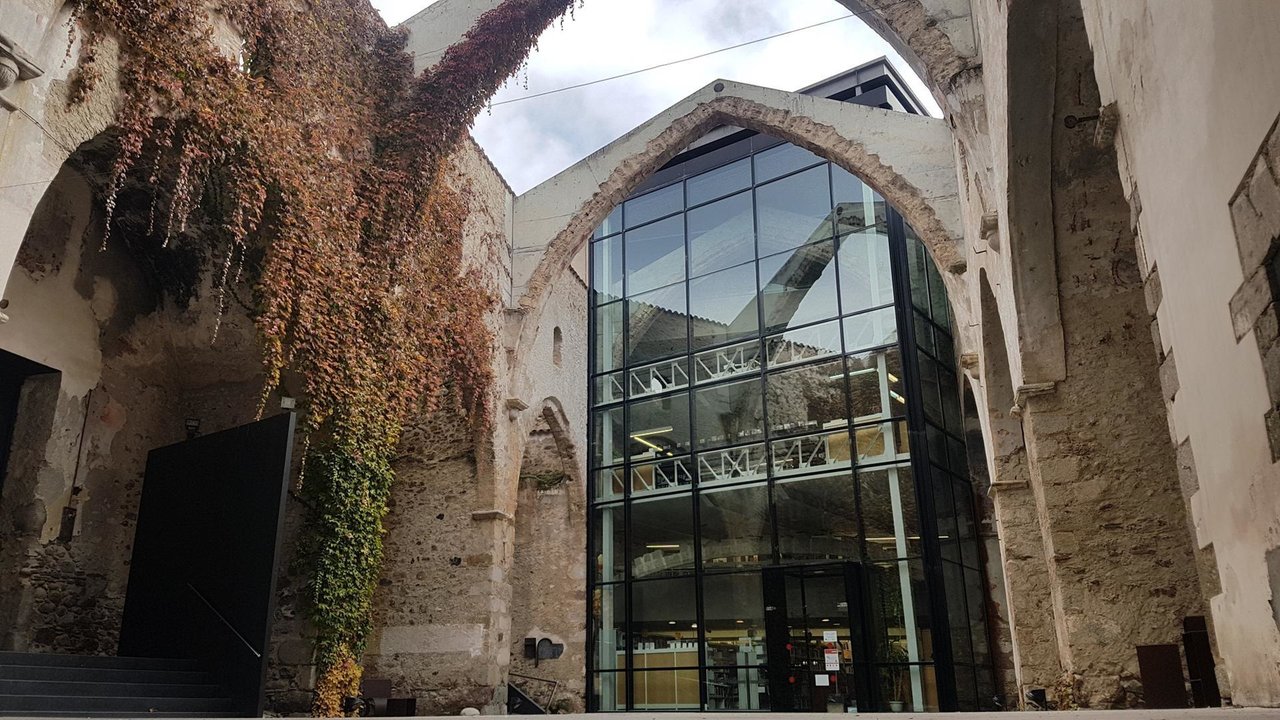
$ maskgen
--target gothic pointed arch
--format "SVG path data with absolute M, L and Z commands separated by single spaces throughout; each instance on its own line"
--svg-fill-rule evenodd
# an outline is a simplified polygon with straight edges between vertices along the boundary
M 896 207 L 919 235 L 952 286 L 966 267 L 960 241 L 963 235 L 951 132 L 944 121 L 721 80 L 710 84 L 628 134 L 515 200 L 516 296 L 523 316 L 518 342 L 522 348 L 536 341 L 542 307 L 553 285 L 587 241 L 593 229 L 646 178 L 689 145 L 715 127 L 730 125 L 769 134 L 816 153 L 862 178 Z M 953 297 L 963 296 L 953 288 Z

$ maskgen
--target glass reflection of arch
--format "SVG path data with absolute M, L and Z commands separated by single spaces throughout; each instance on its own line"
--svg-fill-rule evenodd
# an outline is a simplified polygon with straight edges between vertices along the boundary
M 604 221 L 591 241 L 591 467 L 592 649 L 589 680 L 592 710 L 763 709 L 770 705 L 764 604 L 734 609 L 740 617 L 720 617 L 727 595 L 757 597 L 769 567 L 857 567 L 860 604 L 849 612 L 849 657 L 845 705 L 868 709 L 975 709 L 994 694 L 983 612 L 983 587 L 970 497 L 949 306 L 936 267 L 898 213 L 857 177 L 800 148 L 755 135 L 745 156 L 631 197 Z

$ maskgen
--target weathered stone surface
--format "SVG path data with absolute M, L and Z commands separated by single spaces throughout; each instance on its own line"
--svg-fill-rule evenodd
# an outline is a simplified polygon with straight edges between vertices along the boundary
M 1253 328 L 1256 322 L 1273 300 L 1270 286 L 1265 269 L 1258 267 L 1246 276 L 1245 282 L 1241 284 L 1232 297 L 1230 303 L 1231 317 L 1237 340 L 1241 338 Z
M 725 120 L 774 132 L 866 173 L 926 233 L 947 274 L 962 352 L 1012 359 L 994 388 L 1061 379 L 1054 394 L 1030 398 L 1023 424 L 1004 416 L 1013 401 L 992 392 L 984 436 L 994 467 L 993 508 L 1011 619 L 1008 655 L 1023 686 L 1056 685 L 1087 705 L 1125 705 L 1139 697 L 1130 648 L 1136 642 L 1169 642 L 1180 615 L 1206 612 L 1201 597 L 1213 597 L 1214 629 L 1236 702 L 1280 704 L 1280 638 L 1274 613 L 1280 419 L 1277 412 L 1276 310 L 1261 265 L 1280 231 L 1280 134 L 1275 132 L 1274 37 L 1280 11 L 1263 2 L 1243 10 L 1228 3 L 1082 0 L 1091 43 L 1082 42 L 1077 3 L 846 0 L 903 49 L 945 109 L 938 131 L 959 196 L 956 201 L 900 182 L 915 159 L 846 144 L 849 134 L 805 110 L 711 101 L 703 114 L 654 129 L 670 144 L 647 145 L 615 175 L 597 168 L 586 194 L 563 185 L 572 213 L 589 197 L 592 211 L 607 210 L 629 187 L 700 131 Z M 64 61 L 66 8 L 50 0 L 19 0 L 6 5 L 0 30 L 32 51 L 47 74 L 3 93 L 45 128 L 5 113 L 0 166 L 0 271 L 10 322 L 0 326 L 0 347 L 55 363 L 62 375 L 52 387 L 32 387 L 23 401 L 42 408 L 43 421 L 26 426 L 0 501 L 0 613 L 7 647 L 109 651 L 116 631 L 145 450 L 181 435 L 181 419 L 195 407 L 209 429 L 243 421 L 259 388 L 252 327 L 235 315 L 216 353 L 203 344 L 209 318 L 149 308 L 118 254 L 95 257 L 59 240 L 91 234 L 83 189 L 50 183 L 67 152 L 107 128 L 118 102 L 116 48 L 108 37 L 97 54 L 104 78 L 88 103 L 68 109 L 64 92 L 75 61 Z M 561 584 L 572 558 L 527 552 L 543 544 L 535 518 L 574 518 L 572 487 L 520 482 L 522 456 L 550 446 L 533 428 L 544 399 L 555 398 L 569 419 L 567 436 L 585 444 L 585 373 L 552 360 L 554 330 L 562 329 L 561 359 L 585 358 L 585 298 L 568 249 L 540 279 L 538 301 L 524 302 L 530 273 L 512 266 L 529 259 L 510 236 L 512 196 L 473 146 L 459 158 L 456 181 L 473 184 L 465 251 L 511 312 L 494 312 L 496 398 L 516 398 L 523 404 L 484 438 L 461 437 L 451 420 L 421 422 L 406 436 L 378 611 L 379 630 L 368 665 L 432 712 L 499 705 L 522 635 L 544 633 L 574 647 L 582 614 L 559 616 L 529 589 Z M 269 688 L 275 708 L 305 712 L 314 680 L 298 599 L 301 581 L 283 567 Z M 1089 117 L 1105 104 L 1119 110 L 1118 158 L 1092 148 L 1092 127 L 1068 133 L 1062 116 Z M 431 37 L 456 37 L 491 1 L 446 0 L 430 8 Z M 994 295 L 991 317 L 976 318 L 980 274 Z M 977 243 L 984 214 L 1000 221 L 999 244 Z M 79 511 L 70 542 L 55 542 L 68 504 Z M 976 349 L 991 323 L 1014 329 L 995 346 Z M 584 219 L 566 233 L 565 242 L 581 242 L 592 224 Z M 83 468 L 74 464 L 81 426 L 88 428 Z M 1253 329 L 1261 355 L 1233 343 Z M 303 514 L 291 504 L 286 531 L 294 538 Z M 1177 429 L 1155 386 L 1178 403 Z M 419 651 L 434 637 L 448 637 L 436 653 Z M 7 274 L 24 238 L 22 267 Z M 1136 280 L 1154 265 L 1141 294 Z
M 1159 373 L 1158 373 L 1160 385 L 1165 400 L 1169 402 L 1175 400 L 1179 387 L 1179 381 L 1176 364 L 1176 359 L 1173 353 L 1169 353 L 1159 365 Z
M 1151 271 L 1147 276 L 1144 282 L 1144 297 L 1148 312 L 1151 316 L 1155 316 L 1159 308 L 1163 298 L 1163 290 L 1161 284 L 1158 268 L 1153 267 Z

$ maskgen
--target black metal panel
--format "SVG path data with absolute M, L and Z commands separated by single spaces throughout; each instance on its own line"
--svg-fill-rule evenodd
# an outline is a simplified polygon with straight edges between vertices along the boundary
M 788 613 L 785 583 L 785 570 L 780 567 L 768 567 L 763 570 L 764 615 L 770 703 L 773 708 L 790 708 L 794 706 L 794 684 L 790 670 L 790 654 L 787 645 L 789 634 Z
M 19 402 L 24 383 L 30 376 L 58 372 L 53 369 L 0 349 L 0 489 L 2 489 L 7 472 L 9 452 L 18 418 Z
M 1191 616 L 1184 619 L 1183 643 L 1194 707 L 1218 707 L 1222 705 L 1222 699 L 1216 676 L 1216 669 L 1206 619 L 1202 616 Z
M 264 702 L 265 658 L 274 606 L 275 580 L 294 428 L 294 415 L 283 415 L 152 451 L 148 458 L 119 647 L 120 655 L 195 658 L 220 675 L 237 701 L 237 711 L 247 716 L 261 716 Z
M 934 474 L 929 461 L 925 411 L 919 387 L 920 381 L 908 259 L 905 239 L 906 225 L 899 212 L 891 208 L 889 215 L 891 235 L 895 240 L 890 246 L 893 259 L 894 279 L 903 367 L 910 384 L 907 396 L 912 471 L 916 482 L 917 504 L 920 514 L 924 565 L 928 587 L 933 648 L 940 710 L 947 712 L 959 710 L 956 692 L 953 652 L 942 565 L 933 488 Z
M 1181 656 L 1177 645 L 1172 644 L 1139 646 L 1136 648 L 1142 685 L 1144 706 L 1149 709 L 1168 709 L 1188 707 L 1188 702 Z
M 547 711 L 515 685 L 508 684 L 507 689 L 507 715 L 547 715 Z
M 883 656 L 883 650 L 868 627 L 883 628 L 884 622 L 877 605 L 870 600 L 871 587 L 879 579 L 873 577 L 884 572 L 875 566 L 858 563 L 845 563 L 846 592 L 849 598 L 851 625 L 851 637 L 857 661 L 854 666 L 854 683 L 857 706 L 865 711 L 872 711 L 882 706 L 878 684 L 874 680 L 876 671 L 872 663 Z

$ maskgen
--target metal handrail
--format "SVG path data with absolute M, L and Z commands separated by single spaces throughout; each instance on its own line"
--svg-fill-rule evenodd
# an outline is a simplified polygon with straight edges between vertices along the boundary
M 547 701 L 544 709 L 550 712 L 550 706 L 554 701 L 558 692 L 561 682 L 558 680 L 533 676 L 509 671 L 508 674 L 509 676 L 538 681 L 552 684 L 551 693 Z
M 256 658 L 261 659 L 262 655 L 218 610 L 208 599 L 193 586 L 189 583 L 186 583 L 186 587 L 235 635 Z

